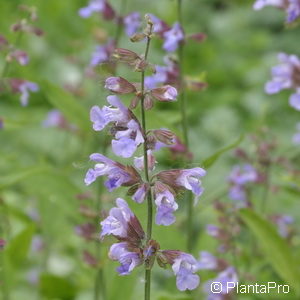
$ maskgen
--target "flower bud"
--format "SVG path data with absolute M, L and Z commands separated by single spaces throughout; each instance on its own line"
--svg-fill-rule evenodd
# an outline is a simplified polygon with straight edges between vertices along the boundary
M 140 59 L 139 55 L 138 55 L 134 52 L 127 49 L 121 48 L 117 48 L 114 50 L 113 57 L 121 62 L 126 63 L 130 65 L 134 65 L 138 59 L 139 61 Z
M 145 39 L 146 35 L 143 33 L 135 33 L 134 35 L 130 37 L 131 42 L 139 42 Z
M 125 79 L 121 77 L 110 77 L 106 79 L 104 87 L 112 92 L 119 94 L 125 94 L 132 93 L 136 91 L 136 89 L 133 84 L 132 84 Z
M 202 33 L 193 33 L 195 34 L 191 34 L 186 37 L 189 39 L 191 39 L 197 42 L 202 42 L 207 38 L 206 34 Z
M 139 58 L 141 59 L 137 59 L 135 63 L 134 70 L 137 72 L 141 72 L 145 71 L 149 64 L 148 63 L 148 62 L 143 59 Z
M 146 96 L 145 94 L 144 102 L 144 106 L 145 110 L 150 110 L 153 106 L 153 99 L 147 94 Z
M 129 107 L 130 109 L 134 109 L 138 106 L 140 99 L 140 98 L 141 97 L 137 96 L 133 98 L 130 103 Z
M 162 87 L 156 88 L 151 90 L 151 95 L 158 100 L 164 102 L 175 101 L 177 96 L 177 89 L 169 85 L 167 85 Z
M 158 140 L 163 143 L 167 145 L 171 145 L 174 144 L 175 135 L 170 131 L 165 129 L 161 129 L 157 130 L 154 130 L 152 131 L 157 140 Z

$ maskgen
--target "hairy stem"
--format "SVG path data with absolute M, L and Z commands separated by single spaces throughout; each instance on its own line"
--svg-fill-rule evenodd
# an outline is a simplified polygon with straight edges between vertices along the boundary
M 146 120 L 144 104 L 145 94 L 145 69 L 141 73 L 141 112 L 142 124 L 142 128 L 144 135 L 145 141 L 143 145 L 144 146 L 143 150 L 144 154 L 144 162 L 145 178 L 147 183 L 150 183 L 149 179 L 148 162 L 147 148 L 146 131 Z M 147 195 L 147 241 L 151 240 L 152 230 L 152 217 L 153 213 L 152 200 L 152 195 L 150 190 Z M 151 270 L 146 268 L 145 273 L 145 300 L 150 300 L 151 275 Z M 147 41 L 144 60 L 147 60 L 150 44 L 151 39 L 149 34 L 147 38 Z M 150 33 L 152 29 L 152 25 L 150 31 Z

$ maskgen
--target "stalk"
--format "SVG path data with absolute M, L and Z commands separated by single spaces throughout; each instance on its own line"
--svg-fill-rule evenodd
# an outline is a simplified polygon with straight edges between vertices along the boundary
M 189 144 L 188 129 L 186 107 L 186 98 L 184 80 L 184 43 L 180 43 L 178 49 L 178 56 L 179 78 L 179 95 L 178 99 L 180 104 L 181 120 L 181 124 L 183 136 L 183 141 L 189 151 Z M 187 232 L 187 251 L 191 252 L 193 244 L 193 201 L 191 192 L 186 191 L 184 197 L 187 204 L 186 230 Z M 177 16 L 179 24 L 183 29 L 182 5 L 182 0 L 177 0 Z
M 150 184 L 149 178 L 148 163 L 147 149 L 146 132 L 146 120 L 144 104 L 145 94 L 144 95 L 145 89 L 145 69 L 141 73 L 141 109 L 142 129 L 145 137 L 145 141 L 143 145 L 144 159 L 144 164 L 145 176 L 146 182 Z M 153 218 L 152 195 L 150 190 L 147 195 L 147 234 L 146 239 L 147 237 L 147 242 L 151 239 L 152 231 L 152 220 Z M 145 300 L 150 300 L 151 275 L 151 269 L 145 269 Z M 152 29 L 152 25 L 150 23 L 150 32 L 147 37 L 147 41 L 144 60 L 147 60 L 150 45 L 151 37 L 150 37 Z

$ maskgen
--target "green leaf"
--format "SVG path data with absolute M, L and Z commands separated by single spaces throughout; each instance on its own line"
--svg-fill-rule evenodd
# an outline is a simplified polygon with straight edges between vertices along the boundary
M 236 147 L 243 141 L 244 137 L 244 135 L 241 135 L 237 140 L 225 147 L 219 150 L 212 155 L 203 160 L 204 161 L 200 164 L 206 169 L 212 166 L 222 154 Z
M 245 223 L 256 237 L 264 253 L 267 260 L 273 268 L 278 275 L 280 277 L 294 288 L 297 294 L 300 294 L 300 274 L 298 268 L 299 264 L 294 257 L 286 241 L 281 237 L 279 235 L 273 225 L 250 209 L 240 209 L 240 216 Z
M 9 241 L 5 250 L 5 254 L 8 258 L 11 264 L 19 267 L 22 262 L 26 259 L 31 243 L 32 237 L 35 231 L 35 225 L 31 224 L 28 226 L 22 231 Z
M 72 95 L 61 88 L 54 85 L 48 82 L 44 81 L 42 85 L 45 92 L 46 96 L 51 104 L 55 107 L 60 110 L 70 123 L 72 123 L 76 125 L 85 132 L 89 132 L 91 129 L 91 123 L 89 119 L 89 114 L 87 109 L 74 97 Z
M 7 175 L 1 176 L 0 175 L 0 180 L 1 184 L 0 185 L 0 189 L 6 188 L 11 185 L 15 184 L 23 180 L 24 179 L 40 173 L 43 172 L 45 172 L 48 168 L 45 166 L 33 166 L 35 167 L 30 167 L 22 170 L 18 170 Z
M 69 280 L 66 278 L 46 273 L 42 274 L 41 274 L 39 283 L 40 285 L 40 290 L 42 295 L 51 299 L 56 298 L 54 299 L 69 300 L 74 299 L 76 294 L 76 288 L 74 284 Z

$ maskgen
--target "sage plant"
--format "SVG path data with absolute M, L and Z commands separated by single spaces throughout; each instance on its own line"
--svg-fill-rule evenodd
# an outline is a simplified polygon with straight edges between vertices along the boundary
M 151 40 L 153 36 L 153 22 L 150 16 L 146 15 L 147 26 L 142 33 L 137 33 L 130 39 L 135 42 L 146 41 L 145 53 L 140 55 L 130 50 L 121 48 L 115 49 L 113 56 L 116 61 L 126 64 L 142 75 L 139 83 L 129 81 L 122 77 L 108 77 L 105 82 L 105 88 L 113 94 L 107 97 L 108 106 L 101 107 L 95 106 L 91 108 L 90 117 L 95 131 L 102 131 L 108 124 L 112 135 L 111 148 L 115 155 L 128 159 L 134 155 L 138 148 L 142 148 L 143 156 L 134 158 L 134 164 L 130 163 L 125 165 L 111 159 L 100 153 L 95 153 L 90 156 L 91 160 L 95 162 L 94 168 L 89 168 L 84 181 L 88 186 L 101 176 L 106 176 L 107 180 L 103 183 L 109 192 L 121 187 L 128 187 L 127 194 L 137 203 L 147 202 L 147 227 L 145 233 L 138 219 L 125 200 L 119 197 L 116 201 L 116 206 L 110 210 L 108 217 L 101 222 L 102 229 L 101 238 L 112 234 L 119 243 L 113 244 L 109 252 L 109 257 L 113 260 L 120 261 L 120 266 L 117 270 L 120 275 L 128 275 L 136 267 L 143 265 L 145 269 L 145 299 L 150 299 L 151 271 L 155 259 L 161 267 L 172 266 L 173 271 L 177 278 L 176 284 L 179 290 L 193 289 L 198 286 L 199 278 L 195 273 L 199 268 L 198 261 L 191 255 L 178 250 L 161 250 L 159 242 L 152 239 L 153 207 L 155 203 L 156 209 L 155 221 L 157 225 L 169 226 L 176 221 L 174 213 L 179 207 L 176 199 L 183 190 L 191 190 L 198 198 L 203 192 L 200 178 L 204 176 L 206 172 L 201 168 L 164 170 L 157 173 L 153 173 L 155 161 L 155 151 L 162 146 L 168 146 L 174 142 L 174 134 L 166 129 L 147 129 L 146 111 L 152 109 L 156 101 L 169 103 L 175 101 L 177 96 L 177 90 L 169 84 L 149 89 L 145 85 L 145 71 L 153 72 L 153 67 L 148 61 Z M 126 94 L 132 94 L 132 100 L 128 108 L 119 97 Z M 141 113 L 140 118 L 132 111 L 139 106 Z

